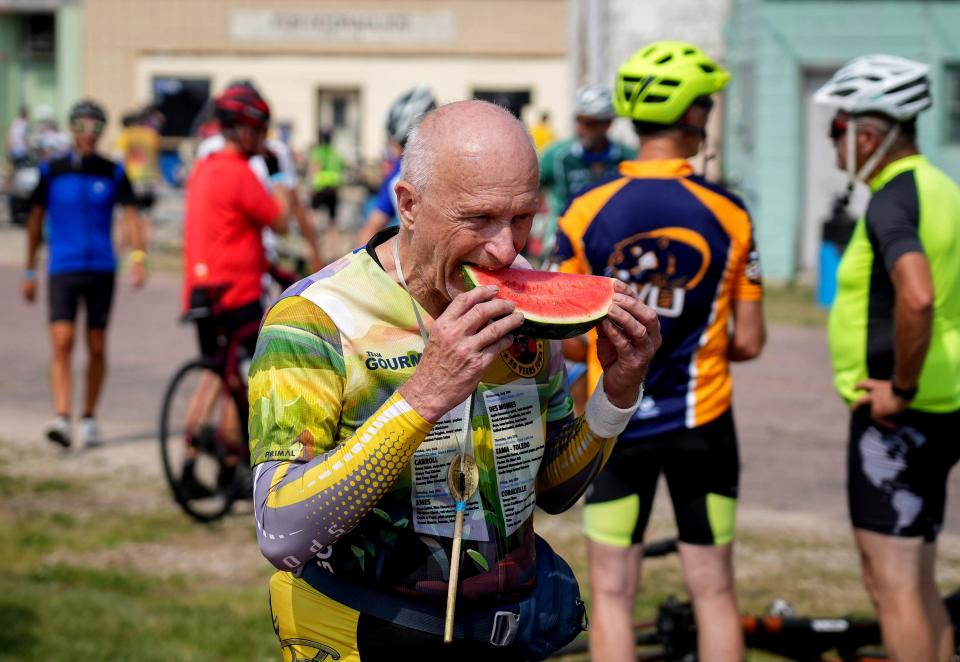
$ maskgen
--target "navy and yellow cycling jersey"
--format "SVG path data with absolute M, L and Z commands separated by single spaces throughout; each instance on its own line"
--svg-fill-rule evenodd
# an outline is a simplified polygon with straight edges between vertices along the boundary
M 739 198 L 696 175 L 686 159 L 651 161 L 631 161 L 620 164 L 620 176 L 599 183 L 576 198 L 560 221 L 554 260 L 561 272 L 598 274 L 617 278 L 629 284 L 642 301 L 655 309 L 660 318 L 663 342 L 649 369 L 643 402 L 620 440 L 639 438 L 685 427 L 694 428 L 714 420 L 730 408 L 732 392 L 728 358 L 728 325 L 733 301 L 759 301 L 763 294 L 750 217 Z M 587 375 L 592 390 L 602 372 L 595 352 L 596 332 L 591 332 Z

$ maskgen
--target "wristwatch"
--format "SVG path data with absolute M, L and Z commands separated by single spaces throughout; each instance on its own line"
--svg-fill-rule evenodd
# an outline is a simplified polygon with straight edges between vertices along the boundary
M 910 388 L 900 388 L 895 382 L 891 382 L 891 390 L 893 394 L 908 402 L 912 401 L 916 396 L 919 389 L 915 386 Z

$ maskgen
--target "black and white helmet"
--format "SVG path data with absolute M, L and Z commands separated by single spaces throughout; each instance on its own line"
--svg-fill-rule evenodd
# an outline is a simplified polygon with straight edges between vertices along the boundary
M 577 91 L 574 104 L 574 115 L 579 116 L 584 116 L 600 120 L 612 120 L 615 116 L 613 105 L 613 92 L 610 87 L 603 85 L 586 85 Z
M 423 85 L 419 85 L 399 96 L 391 105 L 388 112 L 386 127 L 389 139 L 401 145 L 405 144 L 407 135 L 413 127 L 420 116 L 436 108 L 437 103 L 430 89 Z
M 72 122 L 78 119 L 87 118 L 106 123 L 107 119 L 106 112 L 100 104 L 90 99 L 84 99 L 75 103 L 72 107 L 69 114 L 69 121 Z
M 932 105 L 927 64 L 895 56 L 879 54 L 859 57 L 849 62 L 834 74 L 832 78 L 815 93 L 814 102 L 835 107 L 852 115 L 868 113 L 879 113 L 901 123 L 910 120 Z

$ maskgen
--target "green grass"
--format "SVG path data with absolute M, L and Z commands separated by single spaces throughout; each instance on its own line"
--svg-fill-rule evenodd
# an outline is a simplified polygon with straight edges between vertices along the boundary
M 279 650 L 267 608 L 266 567 L 258 578 L 208 578 L 200 567 L 193 574 L 148 574 L 131 569 L 124 564 L 111 565 L 109 552 L 143 543 L 169 543 L 189 552 L 214 536 L 229 534 L 253 545 L 247 520 L 237 518 L 212 531 L 192 524 L 172 507 L 159 512 L 85 511 L 82 500 L 74 513 L 63 493 L 84 495 L 93 488 L 82 481 L 32 479 L 9 475 L 0 464 L 0 494 L 15 507 L 0 509 L 0 602 L 0 660 L 126 660 L 147 661 L 228 659 L 233 660 L 277 660 Z
M 0 642 L 0 659 L 31 660 L 125 660 L 276 659 L 278 648 L 266 608 L 265 588 L 261 587 L 228 587 L 198 593 L 185 578 L 159 579 L 122 571 L 85 569 L 65 565 L 37 566 L 25 575 L 0 574 Z

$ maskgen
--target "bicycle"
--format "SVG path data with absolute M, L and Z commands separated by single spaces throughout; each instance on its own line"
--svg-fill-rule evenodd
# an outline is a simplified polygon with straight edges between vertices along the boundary
M 162 402 L 159 425 L 159 440 L 164 475 L 176 502 L 186 514 L 199 522 L 210 523 L 228 515 L 237 499 L 252 497 L 252 479 L 247 428 L 249 413 L 246 375 L 251 357 L 244 348 L 258 332 L 259 321 L 248 323 L 230 334 L 223 325 L 219 302 L 225 287 L 206 289 L 206 301 L 198 301 L 180 320 L 186 323 L 206 320 L 216 331 L 218 350 L 214 357 L 200 357 L 189 360 L 177 369 L 166 388 Z M 269 273 L 274 282 L 284 289 L 299 279 L 298 274 L 273 266 Z
M 750 650 L 767 652 L 800 662 L 867 662 L 885 660 L 879 624 L 876 620 L 850 617 L 812 617 L 797 615 L 786 602 L 777 599 L 768 614 L 756 616 L 744 615 L 741 620 L 746 647 Z M 634 629 L 639 662 L 697 662 L 697 632 L 692 605 L 670 596 L 659 605 L 657 618 L 635 623 Z M 944 598 L 955 633 L 956 640 L 960 643 L 960 589 Z M 644 548 L 644 557 L 660 557 L 677 551 L 677 542 L 674 538 L 651 543 Z M 554 659 L 585 655 L 588 651 L 587 638 L 581 637 L 555 653 Z M 827 658 L 833 651 L 837 655 Z

